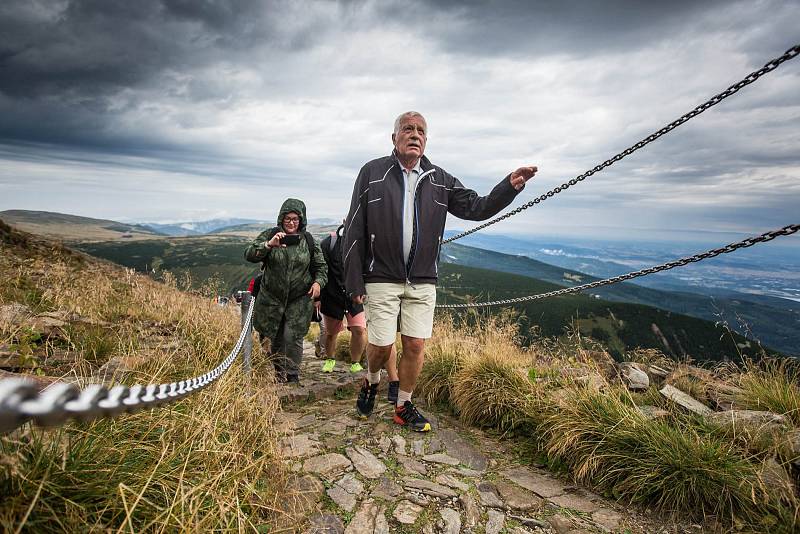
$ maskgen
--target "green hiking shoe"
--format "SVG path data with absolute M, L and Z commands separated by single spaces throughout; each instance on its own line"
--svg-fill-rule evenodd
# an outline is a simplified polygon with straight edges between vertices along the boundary
M 322 368 L 322 372 L 331 372 L 333 371 L 335 367 L 336 361 L 335 359 L 326 359 L 324 363 Z
M 353 373 L 357 373 L 363 371 L 364 369 L 360 363 L 361 362 L 356 362 L 351 364 L 350 368 L 350 372 Z

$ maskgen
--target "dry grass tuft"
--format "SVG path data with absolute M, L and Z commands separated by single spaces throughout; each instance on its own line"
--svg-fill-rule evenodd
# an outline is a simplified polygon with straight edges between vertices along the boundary
M 535 344 L 536 350 L 522 351 L 514 342 L 515 328 L 487 320 L 458 325 L 445 318 L 434 334 L 421 380 L 428 401 L 449 400 L 465 422 L 506 431 L 514 428 L 517 438 L 533 442 L 532 453 L 542 452 L 548 462 L 566 468 L 574 478 L 614 498 L 701 521 L 711 517 L 725 525 L 758 532 L 793 532 L 798 526 L 799 507 L 789 469 L 792 458 L 785 453 L 792 432 L 782 433 L 772 445 L 759 444 L 756 436 L 734 435 L 709 427 L 699 418 L 672 409 L 668 416 L 650 420 L 636 405 L 667 406 L 655 386 L 632 396 L 609 369 L 609 356 L 570 338 L 567 343 L 542 340 Z M 741 386 L 763 408 L 796 415 L 797 390 L 784 378 L 794 375 L 769 366 L 757 372 L 752 368 L 742 377 Z M 733 375 L 700 370 L 682 372 L 678 368 L 671 378 L 702 397 L 721 384 L 727 387 Z M 646 361 L 660 361 L 659 354 L 640 354 Z M 778 454 L 780 462 L 768 461 L 771 454 Z
M 508 354 L 498 353 L 489 353 L 469 358 L 465 361 L 462 369 L 454 375 L 452 390 L 452 399 L 462 419 L 471 424 L 496 427 L 502 430 L 510 430 L 534 423 L 528 408 L 534 400 L 536 390 L 529 380 L 522 359 L 510 358 Z
M 626 398 L 627 392 L 619 390 L 607 393 L 599 393 L 588 390 L 572 390 L 558 412 L 550 412 L 543 423 L 547 454 L 567 465 L 576 478 L 618 498 L 644 505 L 653 505 L 662 510 L 687 512 L 697 520 L 711 515 L 730 522 L 742 520 L 754 524 L 772 520 L 783 512 L 780 502 L 781 493 L 775 492 L 762 481 L 759 465 L 727 440 L 702 434 L 689 425 L 676 425 L 669 422 L 648 420 Z
M 742 390 L 735 398 L 736 403 L 749 409 L 769 411 L 789 417 L 793 422 L 795 426 L 800 426 L 800 375 L 797 366 L 786 360 L 770 359 L 760 363 L 748 362 L 745 366 L 744 372 L 739 376 L 738 385 Z
M 271 389 L 258 389 L 245 379 L 238 364 L 211 387 L 173 405 L 87 424 L 71 423 L 55 430 L 28 426 L 0 438 L 0 524 L 3 530 L 58 531 L 130 530 L 137 531 L 257 531 L 289 513 L 279 506 L 287 475 L 276 453 L 276 436 L 272 424 L 279 402 Z M 117 378 L 123 382 L 165 382 L 198 375 L 215 366 L 232 349 L 239 332 L 239 316 L 231 310 L 218 308 L 206 299 L 190 295 L 103 262 L 91 261 L 28 237 L 24 240 L 0 239 L 0 295 L 2 303 L 35 301 L 50 310 L 79 315 L 94 326 L 68 329 L 68 344 L 81 358 L 73 371 L 73 380 L 82 381 L 108 358 L 124 363 Z M 0 342 L 14 339 L 19 330 L 5 325 L 0 332 Z

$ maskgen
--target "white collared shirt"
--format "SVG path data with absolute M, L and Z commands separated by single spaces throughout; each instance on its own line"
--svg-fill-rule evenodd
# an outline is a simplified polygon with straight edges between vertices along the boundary
M 403 175 L 405 186 L 403 217 L 403 247 L 404 259 L 406 263 L 408 262 L 413 240 L 414 214 L 414 196 L 421 172 L 420 161 L 419 159 L 413 169 L 409 170 L 401 167 Z

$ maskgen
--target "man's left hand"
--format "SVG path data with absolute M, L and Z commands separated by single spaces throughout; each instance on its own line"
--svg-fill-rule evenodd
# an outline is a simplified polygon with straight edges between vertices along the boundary
M 529 166 L 525 167 L 521 167 L 512 172 L 510 176 L 510 183 L 518 192 L 524 188 L 526 182 L 532 178 L 538 170 L 538 167 L 534 166 Z
M 307 295 L 313 299 L 315 299 L 319 297 L 320 293 L 320 285 L 316 282 L 314 282 L 308 292 Z

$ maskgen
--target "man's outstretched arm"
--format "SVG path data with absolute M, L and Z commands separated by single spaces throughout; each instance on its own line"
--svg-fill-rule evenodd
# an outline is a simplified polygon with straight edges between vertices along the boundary
M 517 169 L 501 180 L 488 195 L 481 197 L 473 190 L 465 188 L 457 178 L 452 177 L 453 187 L 449 194 L 448 211 L 457 217 L 468 220 L 482 220 L 492 217 L 508 206 L 524 187 L 527 181 L 531 179 L 539 169 L 535 166 L 525 166 Z

